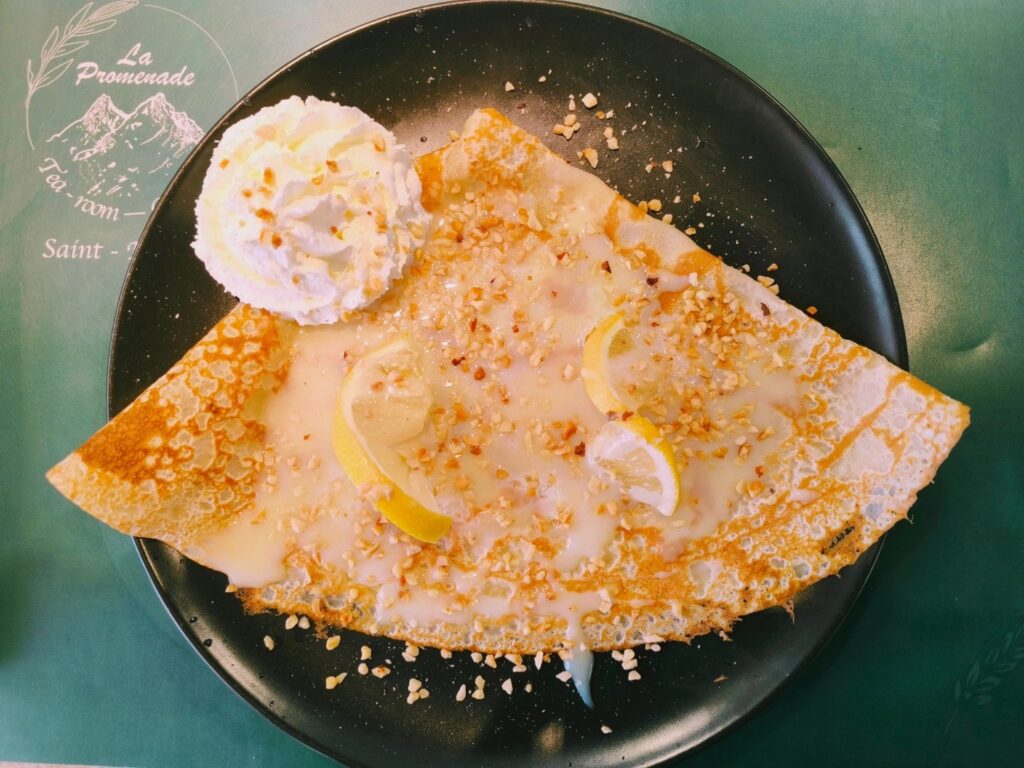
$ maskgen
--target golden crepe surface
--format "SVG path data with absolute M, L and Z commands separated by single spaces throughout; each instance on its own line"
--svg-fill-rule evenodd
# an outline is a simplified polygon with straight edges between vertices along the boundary
M 644 214 L 589 173 L 573 168 L 496 112 L 481 109 L 470 117 L 459 140 L 416 161 L 435 229 L 417 263 L 382 301 L 336 327 L 304 328 L 240 304 L 182 359 L 92 438 L 48 473 L 51 483 L 86 511 L 127 534 L 161 539 L 196 561 L 231 573 L 247 609 L 301 613 L 324 622 L 424 645 L 527 654 L 564 647 L 615 648 L 727 629 L 744 614 L 789 602 L 800 590 L 846 566 L 905 514 L 968 425 L 967 408 L 789 306 L 764 286 L 701 250 L 683 233 Z M 347 480 L 331 453 L 330 417 L 339 383 L 357 359 L 400 333 L 412 339 L 436 398 L 427 430 L 404 453 L 413 468 L 432 480 L 439 501 L 455 522 L 437 546 L 417 543 L 386 522 Z M 589 403 L 579 374 L 581 341 L 595 322 L 621 311 L 639 350 L 629 373 L 647 398 L 640 412 L 661 427 L 679 460 L 683 499 L 675 514 L 665 518 L 595 475 L 586 461 L 586 443 L 609 418 Z

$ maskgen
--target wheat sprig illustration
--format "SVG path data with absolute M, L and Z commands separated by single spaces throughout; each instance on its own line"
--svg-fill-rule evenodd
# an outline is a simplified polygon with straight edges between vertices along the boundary
M 994 692 L 1005 680 L 1021 666 L 1024 661 L 1024 618 L 1020 619 L 1014 627 L 1005 632 L 996 643 L 986 652 L 979 654 L 965 675 L 954 681 L 951 712 L 943 731 L 945 740 L 949 740 L 953 723 L 964 707 L 981 708 L 992 702 Z
M 985 654 L 977 658 L 962 680 L 958 678 L 954 684 L 954 700 L 957 704 L 961 702 L 976 707 L 984 706 L 992 700 L 992 691 L 1001 684 L 1006 676 L 1015 671 L 1024 659 L 1024 621 L 1013 629 L 1004 634 L 998 645 L 992 648 Z
M 27 61 L 27 93 L 25 101 L 25 127 L 30 146 L 35 149 L 31 134 L 29 115 L 31 100 L 37 91 L 57 81 L 73 63 L 71 55 L 88 45 L 88 38 L 112 28 L 117 22 L 115 17 L 133 8 L 138 4 L 138 0 L 113 0 L 93 10 L 93 2 L 87 3 L 75 13 L 62 29 L 55 26 L 47 38 L 41 49 L 38 68 L 34 68 L 32 58 Z

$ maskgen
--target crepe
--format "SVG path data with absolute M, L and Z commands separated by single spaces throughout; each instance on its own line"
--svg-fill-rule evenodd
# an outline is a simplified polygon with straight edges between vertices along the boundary
M 788 603 L 799 591 L 847 566 L 905 514 L 969 424 L 967 408 L 781 301 L 768 287 L 727 266 L 673 227 L 648 216 L 590 174 L 570 166 L 495 111 L 472 114 L 459 140 L 416 161 L 434 230 L 416 265 L 382 301 L 338 326 L 310 330 L 241 304 L 139 398 L 47 475 L 55 487 L 84 510 L 127 534 L 161 539 L 196 561 L 229 573 L 247 610 L 305 614 L 324 623 L 443 648 L 517 654 L 576 647 L 602 650 L 726 630 L 744 614 Z M 428 430 L 405 453 L 455 522 L 436 546 L 414 541 L 389 524 L 347 479 L 332 456 L 330 418 L 338 385 L 356 360 L 399 333 L 413 340 L 436 396 Z M 586 444 L 609 418 L 589 403 L 579 372 L 579 350 L 588 329 L 611 312 L 623 312 L 642 353 L 629 368 L 647 397 L 641 412 L 660 427 L 678 457 L 684 501 L 670 518 L 631 500 L 587 469 Z

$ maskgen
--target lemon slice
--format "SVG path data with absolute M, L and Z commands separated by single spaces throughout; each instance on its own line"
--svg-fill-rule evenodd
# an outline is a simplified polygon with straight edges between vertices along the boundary
M 425 426 L 432 400 L 431 392 L 418 367 L 416 355 L 406 337 L 400 337 L 371 352 L 354 365 L 343 381 L 337 397 L 332 430 L 334 452 L 343 470 L 357 487 L 369 489 L 374 505 L 389 521 L 414 538 L 433 544 L 446 533 L 451 524 L 451 518 L 436 511 L 436 502 L 429 488 L 418 487 L 408 466 L 398 452 L 397 446 L 421 433 Z
M 595 406 L 605 414 L 619 413 L 629 410 L 636 410 L 640 403 L 638 399 L 623 391 L 621 387 L 617 388 L 613 382 L 613 368 L 616 362 L 633 349 L 633 341 L 625 326 L 622 313 L 615 313 L 604 318 L 590 331 L 585 340 L 583 350 L 583 364 L 581 373 L 587 394 Z
M 652 422 L 641 416 L 635 415 L 625 420 L 607 422 L 587 446 L 587 462 L 613 478 L 631 499 L 652 506 L 665 516 L 673 515 L 680 498 L 680 479 L 675 455 L 671 446 Z

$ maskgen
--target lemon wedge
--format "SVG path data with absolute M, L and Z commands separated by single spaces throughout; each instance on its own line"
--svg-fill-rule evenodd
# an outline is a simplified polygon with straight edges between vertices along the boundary
M 665 516 L 673 515 L 680 500 L 680 478 L 675 454 L 671 446 L 652 422 L 642 416 L 634 415 L 627 419 L 607 422 L 587 445 L 587 462 L 616 481 L 631 499 L 652 506 Z
M 332 427 L 332 437 L 334 452 L 344 472 L 357 487 L 371 489 L 374 506 L 391 522 L 411 537 L 433 544 L 447 532 L 451 524 L 451 518 L 436 511 L 436 502 L 429 488 L 419 487 L 408 466 L 397 451 L 397 446 L 423 432 L 433 399 L 428 385 L 418 368 L 417 357 L 407 337 L 400 337 L 369 353 L 354 365 L 341 384 L 337 398 Z
M 625 325 L 622 313 L 615 313 L 604 318 L 595 325 L 585 339 L 583 350 L 583 364 L 581 373 L 586 391 L 593 404 L 605 414 L 620 413 L 629 410 L 636 410 L 640 403 L 636 398 L 614 385 L 612 372 L 614 363 L 634 348 L 633 341 Z

